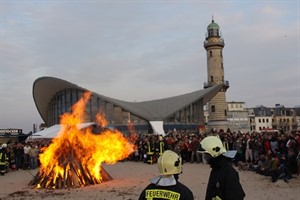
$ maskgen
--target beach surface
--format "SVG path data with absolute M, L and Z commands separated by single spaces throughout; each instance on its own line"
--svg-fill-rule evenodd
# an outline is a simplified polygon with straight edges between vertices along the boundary
M 157 176 L 158 172 L 157 165 L 150 165 L 140 162 L 124 161 L 126 162 L 119 162 L 113 165 L 102 165 L 105 169 L 113 178 L 113 180 L 99 184 L 79 188 L 61 189 L 38 189 L 32 188 L 29 184 L 38 171 L 38 169 L 32 170 L 21 170 L 10 172 L 0 177 L 0 200 L 12 199 L 19 200 L 40 199 L 47 200 L 68 199 L 81 200 L 85 199 L 110 200 L 137 200 L 141 192 L 149 183 L 149 179 Z M 241 171 L 237 170 L 239 173 L 241 183 L 246 194 L 246 200 L 296 200 L 300 200 L 300 177 L 295 176 L 287 183 L 282 180 L 272 183 L 271 178 L 263 176 L 251 171 Z M 183 164 L 183 172 L 180 176 L 179 181 L 189 187 L 192 191 L 196 200 L 201 200 L 205 199 L 205 195 L 210 169 L 209 165 L 190 163 Z

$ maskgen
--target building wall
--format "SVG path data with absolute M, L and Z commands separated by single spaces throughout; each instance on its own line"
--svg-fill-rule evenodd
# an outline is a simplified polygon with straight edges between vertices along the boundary
M 285 131 L 289 131 L 294 129 L 295 131 L 296 127 L 293 127 L 293 123 L 296 121 L 296 117 L 294 116 L 274 116 L 272 120 L 273 123 L 272 124 L 273 129 L 277 129 Z
M 271 108 L 260 106 L 253 108 L 245 108 L 245 102 L 228 102 L 224 105 L 228 110 L 226 119 L 228 128 L 233 132 L 241 131 L 245 132 L 258 131 L 265 128 L 276 129 L 286 132 L 292 131 L 300 127 L 300 113 L 294 108 L 286 108 L 283 106 Z M 97 113 L 104 113 L 109 125 L 120 129 L 126 132 L 128 123 L 131 122 L 136 126 L 138 132 L 147 132 L 150 128 L 148 121 L 124 109 L 109 102 L 105 101 L 96 95 L 92 95 L 86 109 L 87 117 L 84 122 L 89 122 L 94 121 Z M 169 115 L 164 121 L 164 126 L 170 129 L 193 129 L 206 124 L 206 131 L 209 131 L 211 127 L 227 130 L 221 125 L 208 123 L 211 118 L 211 103 L 203 107 L 203 103 L 200 100 L 179 110 L 174 113 Z M 72 89 L 66 89 L 68 90 L 63 90 L 54 95 L 48 105 L 48 116 L 47 127 L 59 123 L 59 116 L 65 112 L 69 112 L 72 105 L 78 101 L 83 93 L 83 91 Z M 223 96 L 218 103 L 218 95 L 223 93 L 218 93 L 214 101 L 218 107 L 223 103 Z M 215 116 L 219 113 L 215 112 Z
M 207 54 L 207 77 L 208 83 L 218 84 L 219 83 L 223 83 L 224 81 L 224 77 L 223 58 L 222 51 L 223 47 L 221 46 L 211 46 L 206 48 Z M 220 40 L 220 38 L 215 38 L 218 40 Z M 208 42 L 210 42 L 209 39 Z
M 245 109 L 245 103 L 243 102 L 227 102 L 228 109 L 227 118 L 228 122 L 228 127 L 232 132 L 236 132 L 240 131 L 245 132 L 249 132 L 251 131 L 250 127 L 250 123 L 249 114 L 247 109 Z
M 267 108 L 269 107 L 260 106 L 256 106 L 258 107 L 248 109 L 250 118 L 251 126 L 255 131 L 259 131 L 263 128 L 268 128 L 278 130 L 285 132 L 289 132 L 293 130 L 296 130 L 298 126 L 297 117 L 298 115 L 297 108 L 286 108 L 282 105 L 277 104 L 275 107 Z
M 300 116 L 295 116 L 295 123 L 294 125 L 297 131 L 298 129 L 300 132 Z
M 262 129 L 272 129 L 279 130 L 285 132 L 289 132 L 295 130 L 300 130 L 300 112 L 296 111 L 296 108 L 286 108 L 283 106 L 270 108 L 262 106 L 258 106 L 254 108 L 246 108 L 244 102 L 227 102 L 228 110 L 227 116 L 228 124 L 228 128 L 233 132 L 241 131 L 244 132 L 253 132 L 251 131 L 261 132 Z M 205 106 L 204 117 L 206 124 L 209 118 L 209 114 L 207 106 Z
M 228 106 L 228 111 L 245 111 L 245 102 L 227 102 Z
M 85 119 L 82 120 L 85 122 L 94 122 L 98 113 L 100 113 L 104 116 L 107 121 L 109 127 L 114 127 L 120 129 L 124 132 L 128 131 L 127 130 L 127 126 L 129 122 L 134 124 L 137 132 L 147 132 L 152 129 L 148 121 L 110 102 L 105 101 L 98 96 L 92 94 L 90 99 L 87 104 L 85 112 L 86 114 Z M 197 126 L 204 124 L 203 111 L 203 103 L 201 99 L 181 109 L 174 113 L 169 115 L 166 119 L 163 119 L 164 125 L 171 129 L 175 126 L 177 129 L 184 128 L 184 129 L 191 128 L 197 128 Z M 55 94 L 52 98 L 48 104 L 48 118 L 47 125 L 50 126 L 61 123 L 59 121 L 60 117 L 63 113 L 71 111 L 71 106 L 77 102 L 85 91 L 73 89 L 68 89 L 66 90 L 62 90 Z
M 225 92 L 220 92 L 215 96 L 214 96 L 212 100 L 208 103 L 209 107 L 209 109 L 210 113 L 209 120 L 226 120 L 227 118 L 227 103 L 224 101 L 225 97 Z
M 260 117 L 255 117 L 255 121 L 256 127 L 255 131 L 259 132 L 263 129 L 270 129 L 274 128 L 272 126 L 272 118 L 274 117 L 270 116 L 258 116 Z

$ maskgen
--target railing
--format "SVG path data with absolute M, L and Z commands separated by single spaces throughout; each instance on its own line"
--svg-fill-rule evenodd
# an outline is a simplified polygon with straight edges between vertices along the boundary
M 229 81 L 225 80 L 226 81 L 221 82 L 223 81 L 213 82 L 204 82 L 204 88 L 207 88 L 215 85 L 222 84 L 227 88 L 229 87 Z
M 229 87 L 229 81 L 227 81 L 225 80 L 223 84 L 225 85 L 223 86 Z
M 204 82 L 204 88 L 206 88 L 210 87 L 214 85 L 213 83 Z
M 223 38 L 219 38 L 219 41 L 217 42 L 211 42 L 210 40 L 210 42 L 206 40 L 204 42 L 204 46 L 208 44 L 211 45 L 218 45 L 216 44 L 220 45 L 224 45 L 224 39 Z

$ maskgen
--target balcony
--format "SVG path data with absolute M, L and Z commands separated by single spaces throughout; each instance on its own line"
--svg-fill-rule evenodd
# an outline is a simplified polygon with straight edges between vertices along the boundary
M 223 84 L 224 85 L 224 89 L 227 90 L 229 87 L 229 81 L 223 81 L 225 82 L 219 81 L 217 82 L 212 82 L 214 83 L 210 82 L 204 82 L 204 89 L 208 88 L 215 85 Z
M 216 84 L 212 83 L 204 82 L 204 89 L 208 88 Z
M 210 42 L 205 40 L 204 43 L 204 47 L 206 48 L 210 46 L 219 46 L 224 47 L 225 46 L 224 39 L 222 38 L 220 38 L 219 41 L 215 42 L 210 41 Z

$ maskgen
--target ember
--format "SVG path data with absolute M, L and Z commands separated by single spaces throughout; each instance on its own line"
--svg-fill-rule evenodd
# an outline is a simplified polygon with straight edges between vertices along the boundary
M 106 181 L 112 180 L 112 178 L 104 169 L 101 165 L 102 163 L 113 164 L 129 156 L 134 150 L 134 143 L 124 137 L 119 131 L 102 128 L 100 133 L 94 134 L 91 127 L 83 130 L 79 129 L 78 125 L 84 121 L 86 105 L 92 93 L 88 92 L 83 95 L 83 96 L 72 108 L 72 113 L 66 113 L 61 116 L 61 123 L 63 126 L 58 135 L 39 157 L 41 164 L 39 171 L 30 184 L 38 188 L 64 188 L 77 187 L 100 183 Z M 98 124 L 100 124 L 103 128 L 106 124 L 106 120 L 98 114 L 96 118 Z

